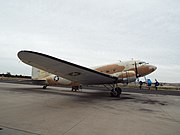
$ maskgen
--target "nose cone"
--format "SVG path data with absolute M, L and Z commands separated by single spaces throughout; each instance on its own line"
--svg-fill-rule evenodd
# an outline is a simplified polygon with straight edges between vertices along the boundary
M 152 72 L 156 70 L 158 68 L 156 66 L 150 65 L 149 64 L 149 68 L 150 72 Z
M 142 65 L 144 66 L 139 66 L 137 70 L 139 75 L 142 77 L 143 76 L 145 76 L 153 72 L 157 69 L 157 67 L 153 65 Z

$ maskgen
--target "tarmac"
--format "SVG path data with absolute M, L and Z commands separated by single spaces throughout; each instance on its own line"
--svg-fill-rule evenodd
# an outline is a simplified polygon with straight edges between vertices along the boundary
M 161 92 L 155 93 L 150 93 L 146 90 L 135 92 L 138 90 L 130 89 L 125 89 L 120 98 L 110 97 L 108 90 L 84 89 L 82 91 L 72 92 L 70 88 L 56 87 L 49 87 L 45 90 L 39 86 L 20 84 L 4 83 L 0 83 L 0 135 L 121 135 L 173 135 L 180 135 L 180 98 L 179 93 L 173 95 L 169 94 L 161 94 Z

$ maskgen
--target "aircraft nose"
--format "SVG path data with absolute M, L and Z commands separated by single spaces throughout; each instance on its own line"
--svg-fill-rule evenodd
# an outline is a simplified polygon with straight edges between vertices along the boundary
M 150 65 L 149 66 L 149 71 L 150 69 L 152 73 L 154 71 L 158 68 L 156 66 Z

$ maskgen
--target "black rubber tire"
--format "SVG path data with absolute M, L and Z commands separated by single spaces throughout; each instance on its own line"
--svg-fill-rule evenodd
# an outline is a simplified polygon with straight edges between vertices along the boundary
M 43 89 L 46 89 L 47 87 L 47 85 L 43 86 Z
M 122 91 L 122 89 L 118 87 L 117 86 L 116 90 L 119 96 L 121 95 Z
M 122 91 L 122 89 L 118 87 L 117 88 L 116 87 L 114 91 L 114 89 L 111 90 L 110 95 L 113 97 L 119 97 Z

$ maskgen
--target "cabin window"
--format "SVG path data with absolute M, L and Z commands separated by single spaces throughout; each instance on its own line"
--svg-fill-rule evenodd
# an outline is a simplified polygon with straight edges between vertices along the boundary
M 107 70 L 106 73 L 109 73 L 109 70 Z

